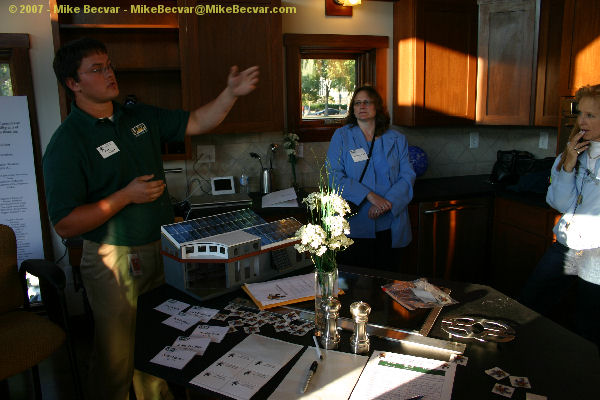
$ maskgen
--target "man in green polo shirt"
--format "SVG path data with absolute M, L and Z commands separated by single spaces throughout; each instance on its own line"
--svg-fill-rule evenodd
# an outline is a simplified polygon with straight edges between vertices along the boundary
M 184 136 L 206 133 L 222 122 L 238 97 L 251 93 L 258 81 L 258 66 L 239 72 L 236 66 L 231 69 L 225 89 L 211 102 L 191 112 L 167 110 L 140 104 L 122 106 L 114 102 L 119 93 L 117 81 L 104 43 L 85 38 L 64 45 L 56 54 L 53 66 L 58 79 L 73 100 L 71 113 L 57 129 L 48 145 L 43 158 L 45 187 L 50 219 L 57 233 L 64 238 L 80 236 L 84 239 L 81 273 L 93 313 L 95 326 L 94 347 L 90 364 L 88 394 L 90 398 L 118 400 L 127 399 L 132 381 L 138 400 L 172 398 L 165 381 L 133 369 L 133 347 L 137 296 L 161 284 L 165 278 L 160 253 L 160 225 L 172 222 L 173 213 L 165 181 L 160 149 L 162 142 L 184 141 Z

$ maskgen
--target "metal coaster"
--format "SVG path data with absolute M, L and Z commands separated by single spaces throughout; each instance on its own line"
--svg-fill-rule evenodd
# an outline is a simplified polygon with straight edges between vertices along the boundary
M 507 342 L 513 340 L 516 334 L 513 328 L 503 322 L 473 317 L 458 317 L 456 318 L 446 318 L 442 320 L 442 329 L 452 336 L 475 339 L 484 342 Z

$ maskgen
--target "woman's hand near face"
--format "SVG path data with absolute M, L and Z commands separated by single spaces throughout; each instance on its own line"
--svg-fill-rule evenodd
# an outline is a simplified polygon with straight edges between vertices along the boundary
M 374 219 L 379 217 L 392 208 L 392 203 L 386 199 L 380 196 L 373 192 L 370 192 L 367 196 L 367 200 L 372 204 L 368 212 L 369 218 Z
M 578 133 L 572 137 L 571 141 L 567 142 L 566 147 L 566 157 L 563 165 L 563 169 L 567 172 L 571 172 L 574 168 L 579 154 L 586 150 L 589 146 L 589 141 L 581 140 L 585 133 L 583 130 Z

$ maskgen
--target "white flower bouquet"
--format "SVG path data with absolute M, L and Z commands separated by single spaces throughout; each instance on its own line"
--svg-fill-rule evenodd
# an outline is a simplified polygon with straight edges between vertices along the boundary
M 350 226 L 344 216 L 350 212 L 350 208 L 346 201 L 333 189 L 322 184 L 319 192 L 309 194 L 303 201 L 309 210 L 309 223 L 303 226 L 296 232 L 296 236 L 301 242 L 295 245 L 296 250 L 300 252 L 308 251 L 317 271 L 322 272 L 330 272 L 337 267 L 335 260 L 335 256 L 337 252 L 345 249 L 354 242 L 345 235 L 350 234 Z

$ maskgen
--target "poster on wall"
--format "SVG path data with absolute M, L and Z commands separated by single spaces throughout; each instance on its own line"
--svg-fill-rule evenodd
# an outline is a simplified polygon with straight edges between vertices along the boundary
M 25 259 L 35 258 L 44 259 L 42 235 L 35 170 L 27 96 L 0 96 L 0 223 L 10 226 L 16 234 L 18 250 L 17 248 L 18 266 Z

